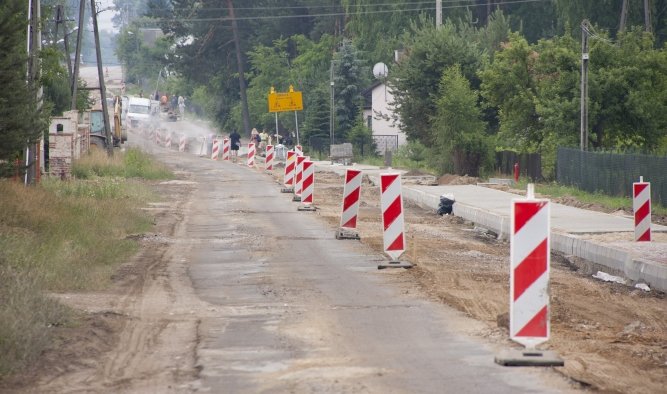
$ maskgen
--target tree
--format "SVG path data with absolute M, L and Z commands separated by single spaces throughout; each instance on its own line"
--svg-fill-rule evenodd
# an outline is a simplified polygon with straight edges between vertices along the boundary
M 342 44 L 338 52 L 334 56 L 334 70 L 335 110 L 336 120 L 335 129 L 336 136 L 341 140 L 345 140 L 347 134 L 354 126 L 357 117 L 360 112 L 362 101 L 361 93 L 364 87 L 368 84 L 369 78 L 369 71 L 362 61 L 359 53 L 350 40 L 343 40 Z
M 452 158 L 454 172 L 461 175 L 479 176 L 481 168 L 489 165 L 489 147 L 485 133 L 486 125 L 481 119 L 481 113 L 478 103 L 479 97 L 478 93 L 470 88 L 469 81 L 463 75 L 459 65 L 452 65 L 443 72 L 439 85 L 439 95 L 437 101 L 437 111 L 434 119 L 431 139 L 434 143 L 433 147 L 436 151 L 441 152 L 442 157 Z
M 428 115 L 436 114 L 439 82 L 445 69 L 459 63 L 462 73 L 475 89 L 480 85 L 476 72 L 481 66 L 484 51 L 479 43 L 481 37 L 475 29 L 467 29 L 465 35 L 461 35 L 455 24 L 448 19 L 438 30 L 429 22 L 423 19 L 413 24 L 411 33 L 404 36 L 405 44 L 405 56 L 393 69 L 389 76 L 396 108 L 402 127 L 409 139 L 418 140 L 428 147 L 433 144 L 431 132 L 433 117 Z
M 658 141 L 667 134 L 667 49 L 658 50 L 654 49 L 654 40 L 651 34 L 643 32 L 638 27 L 619 35 L 615 44 L 605 40 L 594 40 L 591 45 L 590 58 L 590 114 L 591 146 L 598 148 L 639 148 L 649 150 L 657 148 Z
M 531 71 L 538 56 L 532 49 L 525 39 L 517 33 L 512 33 L 509 40 L 500 52 L 496 53 L 492 63 L 487 64 L 479 73 L 481 80 L 481 91 L 488 104 L 498 110 L 500 124 L 498 142 L 503 145 L 516 148 L 520 150 L 527 150 L 532 142 L 538 142 L 539 118 L 535 106 L 535 100 L 536 90 L 531 75 Z
M 10 161 L 19 155 L 28 144 L 35 142 L 47 128 L 48 114 L 37 103 L 36 96 L 37 86 L 27 86 L 26 79 L 27 55 L 25 51 L 26 35 L 25 24 L 27 19 L 25 2 L 21 0 L 5 0 L 0 5 L 0 87 L 0 142 L 0 161 Z

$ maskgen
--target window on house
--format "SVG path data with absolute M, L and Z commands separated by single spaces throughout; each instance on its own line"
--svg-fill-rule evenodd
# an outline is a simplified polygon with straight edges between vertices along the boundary
M 367 117 L 367 127 L 372 129 L 372 117 L 373 116 L 369 115 Z

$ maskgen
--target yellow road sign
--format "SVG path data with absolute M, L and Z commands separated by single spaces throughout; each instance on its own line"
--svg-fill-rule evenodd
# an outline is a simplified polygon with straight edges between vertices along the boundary
M 292 111 L 303 110 L 302 92 L 289 91 L 291 92 L 280 93 L 276 92 L 269 93 L 268 98 L 268 106 L 269 112 L 285 112 Z

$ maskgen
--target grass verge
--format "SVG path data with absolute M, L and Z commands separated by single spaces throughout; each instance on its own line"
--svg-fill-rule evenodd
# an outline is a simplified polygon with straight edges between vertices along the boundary
M 171 178 L 173 174 L 139 150 L 128 150 L 109 159 L 103 154 L 93 154 L 78 161 L 75 167 L 81 179 L 64 181 L 48 178 L 35 187 L 25 187 L 7 180 L 0 180 L 0 356 L 0 378 L 25 367 L 39 355 L 49 343 L 51 327 L 72 324 L 72 314 L 68 309 L 47 296 L 47 292 L 63 292 L 107 287 L 115 268 L 138 250 L 138 243 L 125 238 L 128 234 L 145 232 L 151 229 L 152 219 L 140 209 L 145 202 L 155 197 L 147 186 L 138 178 L 152 179 Z

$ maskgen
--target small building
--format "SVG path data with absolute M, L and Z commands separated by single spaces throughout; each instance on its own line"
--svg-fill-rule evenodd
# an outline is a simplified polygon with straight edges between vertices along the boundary
M 378 153 L 383 154 L 388 150 L 395 152 L 401 146 L 407 143 L 406 135 L 398 126 L 399 121 L 398 116 L 394 111 L 393 106 L 393 95 L 390 88 L 385 81 L 378 80 L 362 92 L 364 99 L 364 108 L 363 113 L 366 124 L 372 131 L 373 137 Z

